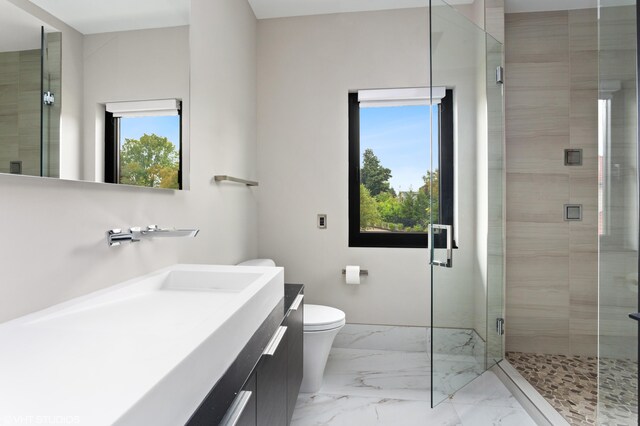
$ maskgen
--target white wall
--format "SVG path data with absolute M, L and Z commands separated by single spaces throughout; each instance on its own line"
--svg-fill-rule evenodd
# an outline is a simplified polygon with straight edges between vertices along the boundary
M 83 155 L 83 180 L 104 182 L 104 104 L 108 102 L 130 101 L 177 98 L 183 101 L 182 119 L 183 123 L 183 147 L 189 147 L 189 26 L 106 33 L 84 36 L 83 64 L 84 68 L 84 141 L 96 140 L 95 144 L 85 143 Z M 183 165 L 188 188 L 188 149 L 183 156 L 187 163 Z
M 474 25 L 448 7 L 432 8 L 433 36 L 433 85 L 447 85 L 455 90 L 455 181 L 456 231 L 459 250 L 454 251 L 454 270 L 435 269 L 434 274 L 435 317 L 444 319 L 447 326 L 474 328 L 482 338 L 486 338 L 487 252 L 487 204 L 488 196 L 487 175 L 487 116 L 485 35 L 478 25 Z
M 258 149 L 260 186 L 259 201 L 259 255 L 273 258 L 285 268 L 286 281 L 305 283 L 308 302 L 331 305 L 344 310 L 350 323 L 409 325 L 428 325 L 430 312 L 430 289 L 427 249 L 348 248 L 348 129 L 347 94 L 354 89 L 423 86 L 429 85 L 429 31 L 427 9 L 402 10 L 260 20 L 258 26 Z M 447 29 L 446 37 L 438 36 L 443 61 L 434 84 L 456 87 L 457 146 L 458 174 L 457 179 L 458 239 L 461 248 L 454 253 L 454 268 L 435 270 L 441 291 L 438 295 L 442 326 L 473 327 L 473 312 L 475 248 L 475 202 L 474 191 L 475 171 L 476 46 Z M 370 271 L 360 286 L 346 286 L 340 270 L 347 264 L 357 264 Z M 328 213 L 328 230 L 318 230 L 315 222 L 317 213 Z
M 474 0 L 470 3 L 466 4 L 454 4 L 452 7 L 480 28 L 485 28 L 485 0 Z
M 235 0 L 192 0 L 191 57 L 191 190 L 178 192 L 4 175 L 0 175 L 0 222 L 3 228 L 3 243 L 0 247 L 0 321 L 4 321 L 177 262 L 234 263 L 257 254 L 257 200 L 252 190 L 238 185 L 216 185 L 210 181 L 214 174 L 227 173 L 255 179 L 256 159 L 256 50 L 255 42 L 256 20 L 247 2 Z M 202 233 L 195 239 L 167 239 L 114 248 L 106 247 L 104 233 L 108 228 L 150 224 L 185 227 L 199 227 Z

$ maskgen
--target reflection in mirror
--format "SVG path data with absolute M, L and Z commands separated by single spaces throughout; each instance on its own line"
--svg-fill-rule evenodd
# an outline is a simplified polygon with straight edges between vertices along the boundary
M 181 189 L 180 169 L 181 159 L 181 104 L 178 99 L 139 102 L 128 102 L 108 103 L 106 107 L 105 128 L 105 182 L 148 187 L 174 189 Z
M 0 172 L 37 176 L 162 188 L 181 189 L 188 186 L 188 160 L 189 90 L 189 0 L 178 0 L 150 8 L 139 2 L 127 2 L 125 8 L 93 0 L 79 2 L 71 0 L 0 0 Z M 113 123 L 109 122 L 107 104 L 155 101 L 159 99 L 172 100 L 174 109 L 160 125 L 157 120 L 132 120 L 116 119 L 124 131 L 117 135 L 123 139 L 113 143 Z M 134 145 L 148 156 L 163 158 L 160 164 L 147 164 L 138 157 L 123 164 Z M 32 2 L 43 9 L 32 8 Z
M 52 102 L 44 110 L 44 105 L 41 101 L 41 90 L 46 80 L 46 90 L 54 93 L 59 92 L 60 80 L 60 34 L 45 23 L 8 2 L 2 2 L 0 6 L 0 172 L 38 176 L 57 176 L 57 161 L 50 163 L 50 157 L 56 156 L 58 138 L 46 139 L 50 129 L 59 123 L 59 107 Z
M 41 84 L 42 91 L 41 114 L 41 153 L 40 157 L 41 169 L 40 176 L 49 177 L 59 177 L 60 163 L 60 148 L 61 86 L 62 80 L 61 57 L 62 53 L 61 49 L 62 37 L 61 32 L 47 32 L 43 31 L 42 35 L 41 62 L 42 69 Z M 34 101 L 40 104 L 40 98 L 34 96 Z

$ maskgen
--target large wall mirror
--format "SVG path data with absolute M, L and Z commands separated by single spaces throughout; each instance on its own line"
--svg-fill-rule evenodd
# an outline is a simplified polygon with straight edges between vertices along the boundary
M 189 0 L 175 0 L 171 2 L 76 0 L 0 0 L 0 173 L 6 173 L 157 188 L 180 189 L 188 187 L 189 107 Z

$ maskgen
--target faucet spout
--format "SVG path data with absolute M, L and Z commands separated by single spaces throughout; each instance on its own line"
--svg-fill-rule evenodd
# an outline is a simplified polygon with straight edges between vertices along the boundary
M 163 237 L 189 237 L 191 238 L 196 237 L 199 232 L 199 229 L 186 229 L 164 228 L 160 228 L 156 225 L 149 225 L 146 229 L 136 228 L 130 228 L 135 240 L 136 239 L 148 238 Z
M 160 228 L 156 225 L 151 225 L 146 228 L 136 227 L 131 228 L 127 231 L 123 231 L 120 229 L 114 229 L 107 231 L 107 242 L 109 246 L 115 246 L 120 245 L 124 242 L 138 242 L 142 239 L 146 239 L 158 237 L 188 237 L 192 238 L 197 236 L 199 229 L 182 229 L 168 228 L 166 229 Z

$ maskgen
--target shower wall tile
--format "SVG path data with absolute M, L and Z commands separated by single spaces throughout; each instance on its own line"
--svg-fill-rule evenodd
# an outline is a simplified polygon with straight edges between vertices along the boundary
M 509 73 L 505 75 L 506 83 L 510 90 L 538 88 L 547 90 L 554 89 L 567 90 L 569 82 L 569 63 L 566 59 L 559 62 L 535 62 L 509 63 Z
M 569 146 L 570 142 L 569 134 L 559 136 L 544 136 L 512 137 L 509 146 L 509 161 L 506 165 L 507 173 L 538 174 L 566 174 L 563 157 L 558 155 L 557 151 L 548 149 L 549 146 Z M 508 134 L 512 133 L 512 127 L 508 127 Z M 544 167 L 540 166 L 544 163 Z
M 506 79 L 507 231 L 506 263 L 507 351 L 531 352 L 572 355 L 595 355 L 597 330 L 597 104 L 597 31 L 595 10 L 508 14 L 506 18 Z M 563 205 L 568 203 L 583 204 L 583 222 L 564 222 Z M 583 166 L 571 167 L 564 166 L 564 151 L 567 147 L 583 149 Z
M 507 221 L 517 223 L 531 222 L 536 223 L 563 223 L 563 205 L 567 203 L 569 196 L 569 174 L 517 173 L 507 173 Z M 509 152 L 507 148 L 507 158 L 509 158 Z M 540 168 L 545 169 L 542 163 Z
M 505 51 L 508 62 L 519 63 L 537 63 L 564 62 L 568 61 L 569 40 L 568 13 L 564 11 L 558 12 L 530 13 L 507 14 L 505 18 Z
M 568 89 L 541 89 L 534 86 L 529 89 L 520 88 L 508 91 L 510 95 L 506 102 L 507 130 L 512 132 L 514 137 L 559 136 L 569 136 L 569 111 L 570 94 Z
M 2 147 L 0 151 L 0 173 L 8 173 L 10 168 L 10 161 L 19 160 L 23 162 L 23 173 L 39 175 L 40 169 L 40 50 L 35 50 L 0 53 L 0 138 Z
M 570 168 L 570 202 L 583 205 L 583 222 L 570 224 L 570 295 L 571 299 L 570 324 L 571 355 L 596 355 L 597 341 L 598 313 L 598 247 L 597 243 L 598 219 L 598 117 L 597 101 L 598 97 L 598 64 L 597 13 L 595 9 L 588 9 L 569 12 L 571 62 L 570 145 L 583 150 L 583 166 Z
M 592 89 L 597 88 L 598 82 L 598 76 L 593 74 L 590 70 L 597 69 L 598 65 L 597 45 L 593 50 L 588 50 L 571 53 L 571 71 L 570 75 L 571 79 L 571 85 L 572 89 Z
M 580 304 L 597 304 L 597 296 L 598 298 L 597 286 L 592 285 L 594 279 L 598 273 L 598 252 L 572 252 L 569 257 L 569 268 L 571 292 L 571 301 Z
M 597 19 L 597 11 L 594 7 L 590 9 L 581 9 L 569 11 L 570 40 L 571 50 L 572 53 L 587 50 L 597 50 L 598 42 L 598 32 L 597 25 L 594 25 Z
M 507 224 L 507 233 L 510 237 L 509 242 L 509 253 L 516 257 L 522 257 L 526 259 L 529 255 L 542 254 L 550 256 L 566 256 L 569 249 L 568 229 L 565 223 L 547 223 L 525 222 L 509 221 Z
M 505 28 L 504 13 L 505 7 L 504 0 L 485 0 L 485 30 L 498 41 L 504 44 L 504 36 Z
M 593 223 L 573 222 L 569 224 L 571 238 L 569 242 L 569 249 L 571 253 L 579 253 L 581 252 L 594 253 L 594 247 L 597 247 L 595 252 L 597 255 L 597 250 L 598 238 L 597 233 L 594 233 L 593 228 L 594 227 Z M 594 217 L 597 221 L 597 211 L 592 211 L 588 210 L 583 212 L 583 216 L 586 218 L 586 222 L 591 222 L 589 218 Z
M 539 332 L 535 335 L 520 335 L 509 337 L 510 341 L 508 342 L 507 351 L 510 351 L 510 347 L 522 348 L 522 352 L 528 353 L 559 354 L 569 353 L 570 349 L 570 339 L 566 336 L 550 336 Z

